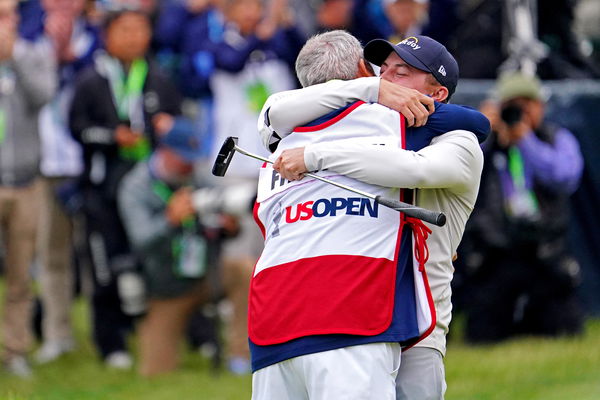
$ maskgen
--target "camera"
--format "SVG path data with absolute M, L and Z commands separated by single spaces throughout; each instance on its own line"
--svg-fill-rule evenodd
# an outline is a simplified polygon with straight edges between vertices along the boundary
M 522 118 L 523 114 L 523 109 L 518 105 L 513 103 L 509 103 L 502 107 L 500 116 L 503 121 L 509 126 L 513 126 L 519 122 Z
M 205 216 L 213 214 L 227 214 L 239 217 L 251 213 L 253 208 L 256 197 L 256 184 L 238 184 L 234 186 L 224 187 L 210 187 L 198 189 L 192 194 L 192 202 L 197 213 L 201 216 Z

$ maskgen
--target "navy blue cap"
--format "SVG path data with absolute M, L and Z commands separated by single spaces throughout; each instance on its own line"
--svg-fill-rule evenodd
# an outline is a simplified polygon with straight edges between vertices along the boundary
M 427 36 L 415 35 L 407 38 L 395 45 L 383 39 L 376 39 L 369 42 L 364 49 L 364 56 L 366 60 L 380 67 L 392 51 L 393 51 L 408 64 L 415 68 L 432 74 L 440 84 L 448 89 L 449 93 L 448 98 L 454 93 L 458 82 L 459 70 L 457 62 L 444 45 Z
M 201 142 L 194 126 L 190 121 L 184 118 L 176 117 L 173 126 L 160 140 L 160 144 L 172 150 L 186 161 L 193 162 L 199 159 L 203 154 L 203 150 L 201 146 Z

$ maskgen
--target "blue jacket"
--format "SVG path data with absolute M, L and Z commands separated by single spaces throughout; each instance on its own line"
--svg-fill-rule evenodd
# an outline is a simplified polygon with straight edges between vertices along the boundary
M 195 18 L 186 29 L 183 39 L 182 49 L 183 53 L 181 71 L 186 94 L 195 97 L 210 95 L 209 80 L 215 69 L 219 69 L 234 73 L 242 71 L 252 52 L 256 50 L 262 50 L 267 58 L 276 58 L 284 60 L 292 69 L 297 55 L 304 43 L 305 38 L 296 27 L 278 30 L 271 39 L 263 41 L 252 35 L 244 38 L 234 45 L 229 38 L 237 34 L 235 27 L 231 25 L 224 26 L 220 25 L 221 17 L 215 10 L 210 10 Z

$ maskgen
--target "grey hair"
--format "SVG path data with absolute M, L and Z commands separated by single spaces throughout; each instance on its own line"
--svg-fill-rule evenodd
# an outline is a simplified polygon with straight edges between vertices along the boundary
M 362 59 L 363 51 L 361 44 L 356 38 L 347 32 L 342 30 L 335 30 L 312 36 L 305 44 L 298 55 L 295 66 L 297 76 L 302 86 L 304 87 L 326 82 L 333 79 L 349 80 L 357 77 L 359 61 Z

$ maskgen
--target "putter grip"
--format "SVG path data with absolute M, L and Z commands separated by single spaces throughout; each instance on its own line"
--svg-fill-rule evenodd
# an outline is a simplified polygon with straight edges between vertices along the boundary
M 445 225 L 446 221 L 446 217 L 444 213 L 424 209 L 410 204 L 390 199 L 380 196 L 376 196 L 375 201 L 383 205 L 398 211 L 400 211 L 411 217 L 416 218 L 440 227 Z

